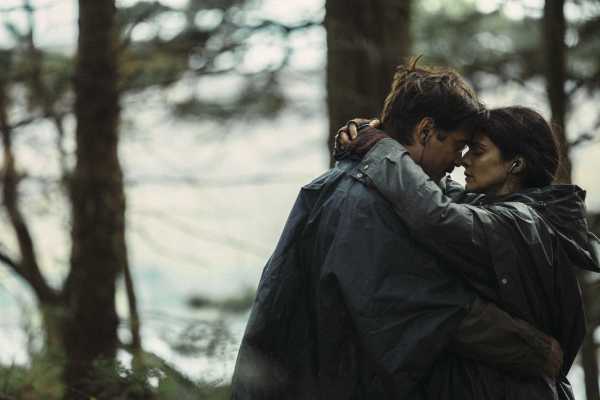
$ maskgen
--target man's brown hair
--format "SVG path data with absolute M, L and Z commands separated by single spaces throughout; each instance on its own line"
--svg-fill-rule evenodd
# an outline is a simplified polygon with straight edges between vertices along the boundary
M 431 117 L 437 129 L 445 132 L 457 129 L 467 120 L 480 114 L 483 108 L 474 91 L 469 85 L 456 71 L 447 68 L 420 66 L 416 66 L 421 57 L 412 57 L 406 65 L 401 65 L 396 68 L 390 92 L 385 100 L 380 118 L 382 126 L 386 133 L 403 144 L 411 144 L 413 140 L 413 131 L 418 122 L 426 117 Z

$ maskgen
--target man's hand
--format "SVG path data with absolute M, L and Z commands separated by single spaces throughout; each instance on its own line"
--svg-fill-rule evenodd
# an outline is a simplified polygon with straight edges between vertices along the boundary
M 563 358 L 563 352 L 558 342 L 553 338 L 541 332 L 525 321 L 514 318 L 491 303 L 485 303 L 477 299 L 472 305 L 469 313 L 458 328 L 449 350 L 465 358 L 472 358 L 512 374 L 523 376 L 545 376 L 555 380 L 561 372 Z

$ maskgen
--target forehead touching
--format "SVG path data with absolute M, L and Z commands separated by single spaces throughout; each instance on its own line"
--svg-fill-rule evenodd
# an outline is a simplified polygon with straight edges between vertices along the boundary
M 479 147 L 484 148 L 488 147 L 493 144 L 490 139 L 488 135 L 483 131 L 476 131 L 472 136 L 469 142 L 469 146 L 474 147 Z
M 456 143 L 460 143 L 461 144 L 466 145 L 470 144 L 472 140 L 473 134 L 468 131 L 464 129 L 460 129 L 453 131 L 451 135 L 449 135 L 452 141 Z

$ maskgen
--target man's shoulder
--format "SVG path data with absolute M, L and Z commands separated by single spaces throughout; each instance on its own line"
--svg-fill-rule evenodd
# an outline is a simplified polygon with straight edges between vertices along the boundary
M 359 207 L 367 210 L 372 206 L 374 211 L 387 212 L 396 218 L 391 205 L 376 189 L 370 186 L 367 176 L 360 171 L 360 162 L 346 161 L 339 162 L 333 167 L 302 187 L 304 191 L 324 191 L 328 189 L 329 193 L 324 195 L 330 199 L 325 205 L 339 207 Z
M 395 212 L 392 206 L 375 188 L 371 187 L 358 168 L 359 163 L 347 163 L 333 168 L 303 187 L 303 199 L 312 211 L 311 220 L 331 232 L 341 229 L 348 229 L 354 232 L 371 232 L 375 229 L 395 235 L 397 240 L 408 240 L 412 241 L 404 224 Z

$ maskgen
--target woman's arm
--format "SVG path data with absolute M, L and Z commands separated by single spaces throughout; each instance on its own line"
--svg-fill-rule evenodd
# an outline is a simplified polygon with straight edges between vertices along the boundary
M 405 147 L 389 137 L 378 142 L 364 158 L 360 166 L 361 174 L 365 175 L 373 186 L 391 203 L 399 216 L 406 224 L 408 228 L 421 242 L 434 250 L 450 261 L 450 265 L 481 290 L 481 286 L 487 289 L 483 294 L 488 294 L 496 289 L 499 283 L 494 268 L 490 246 L 486 239 L 486 230 L 492 230 L 502 222 L 498 217 L 485 208 L 453 202 L 433 180 L 414 162 Z

